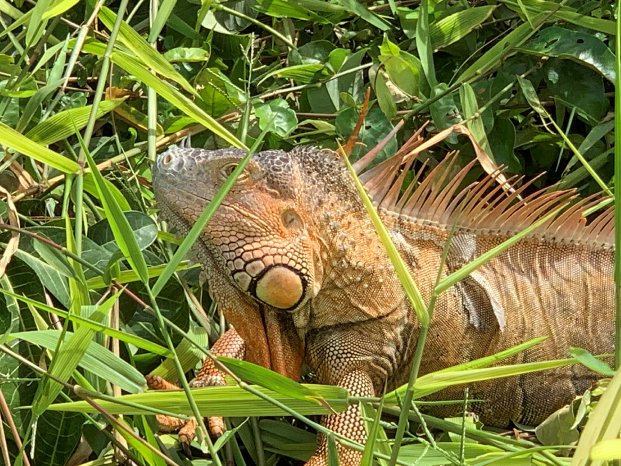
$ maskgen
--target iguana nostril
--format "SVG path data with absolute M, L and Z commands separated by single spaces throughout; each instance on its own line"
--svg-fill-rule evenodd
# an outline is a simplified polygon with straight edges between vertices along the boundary
M 286 267 L 280 266 L 274 266 L 265 273 L 258 281 L 256 288 L 256 297 L 267 304 L 279 309 L 289 309 L 296 305 L 302 299 L 304 291 L 304 286 L 300 276 L 294 271 Z
M 167 165 L 169 165 L 174 159 L 174 158 L 170 153 L 166 153 L 161 159 L 162 164 Z

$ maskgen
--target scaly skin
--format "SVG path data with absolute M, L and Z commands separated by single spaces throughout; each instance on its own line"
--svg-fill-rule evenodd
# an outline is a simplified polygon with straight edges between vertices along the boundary
M 341 160 L 331 151 L 300 147 L 291 152 L 271 151 L 256 154 L 206 227 L 194 249 L 195 259 L 202 265 L 214 299 L 245 342 L 247 359 L 298 380 L 304 360 L 322 383 L 344 386 L 354 396 L 373 396 L 406 382 L 417 337 L 418 322 Z M 437 370 L 498 351 L 537 336 L 549 335 L 548 342 L 508 362 L 525 362 L 564 357 L 569 346 L 581 346 L 595 353 L 612 351 L 613 319 L 612 249 L 608 246 L 565 242 L 536 234 L 494 259 L 442 294 L 438 299 L 430 329 L 421 373 Z M 213 151 L 173 148 L 160 156 L 154 170 L 154 191 L 163 216 L 180 234 L 186 232 L 245 153 L 235 149 Z M 475 385 L 473 397 L 489 400 L 473 407 L 487 424 L 505 426 L 511 422 L 535 423 L 570 400 L 596 378 L 585 369 L 573 367 L 519 377 Z M 382 208 L 381 215 L 426 300 L 430 298 L 438 273 L 448 230 L 444 226 Z M 443 277 L 505 239 L 508 232 L 456 229 Z M 367 436 L 356 405 L 345 412 L 324 418 L 324 425 L 363 444 Z M 341 464 L 354 466 L 360 463 L 360 453 L 339 446 Z M 318 448 L 308 465 L 327 465 L 325 440 L 320 438 Z M 443 392 L 442 398 L 461 398 L 461 387 Z M 437 414 L 450 415 L 454 408 L 436 409 Z

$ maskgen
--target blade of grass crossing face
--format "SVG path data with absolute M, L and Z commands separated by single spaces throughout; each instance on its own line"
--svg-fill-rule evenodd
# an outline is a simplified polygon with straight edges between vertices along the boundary
M 116 201 L 115 197 L 109 192 L 102 176 L 89 152 L 85 150 L 85 155 L 98 191 L 103 206 L 115 239 L 120 249 L 132 268 L 140 278 L 143 283 L 147 284 L 149 279 L 146 262 L 134 235 L 130 225 L 123 212 Z
M 200 235 L 206 225 L 224 199 L 224 198 L 246 166 L 261 143 L 267 132 L 267 127 L 258 137 L 246 156 L 242 159 L 223 185 L 218 190 L 212 199 L 198 218 L 181 244 L 152 288 L 152 293 L 155 298 L 173 274 L 179 264 L 185 257 Z

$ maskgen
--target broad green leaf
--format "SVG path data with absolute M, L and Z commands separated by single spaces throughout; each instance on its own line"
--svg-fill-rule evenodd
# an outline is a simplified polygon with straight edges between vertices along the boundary
M 286 79 L 291 79 L 300 84 L 307 84 L 316 80 L 316 76 L 325 68 L 325 65 L 316 63 L 318 64 L 301 64 L 282 68 L 278 68 L 270 72 L 263 76 L 259 84 L 269 78 L 274 76 Z
M 580 435 L 578 427 L 584 419 L 591 400 L 590 392 L 586 391 L 585 396 L 578 397 L 569 404 L 554 412 L 535 428 L 535 433 L 538 440 L 544 445 L 571 445 L 578 441 Z
M 292 132 L 297 126 L 297 116 L 294 110 L 290 108 L 286 100 L 282 99 L 275 99 L 267 102 L 255 105 L 255 113 L 259 121 L 260 130 L 272 132 L 283 138 Z
M 524 44 L 520 49 L 522 51 L 548 57 L 567 58 L 588 66 L 601 74 L 614 84 L 615 77 L 615 57 L 612 51 L 598 38 L 594 35 L 557 26 L 552 26 L 540 30 L 537 35 Z
M 497 7 L 493 5 L 472 7 L 447 16 L 437 21 L 432 22 L 429 26 L 429 35 L 433 49 L 435 50 L 443 48 L 460 40 L 477 28 L 487 19 Z
M 547 86 L 547 92 L 552 95 L 555 99 L 560 100 L 568 106 L 577 110 L 578 114 L 592 124 L 598 124 L 610 109 L 610 103 L 605 91 L 603 79 L 599 74 L 591 69 L 569 60 L 551 59 L 545 65 L 545 79 Z
M 37 440 L 33 446 L 35 464 L 40 464 L 48 466 L 63 466 L 68 463 L 78 444 L 82 435 L 82 429 L 85 423 L 82 415 L 75 413 L 45 412 L 37 421 Z
M 375 79 L 372 81 L 379 106 L 386 118 L 391 119 L 395 117 L 397 113 L 397 109 L 394 97 L 389 88 L 389 81 L 385 72 L 379 70 L 375 75 Z
M 70 296 L 67 278 L 66 270 L 57 268 L 38 257 L 20 249 L 15 252 L 15 256 L 25 262 L 34 271 L 44 287 L 67 308 L 70 304 Z
M 80 167 L 76 162 L 65 157 L 35 142 L 4 124 L 0 122 L 0 144 L 8 147 L 16 151 L 59 170 L 64 173 L 75 173 L 79 171 Z
M 25 136 L 37 143 L 48 145 L 70 137 L 86 126 L 91 111 L 92 105 L 88 106 L 68 109 L 53 115 L 37 125 L 27 132 Z M 105 100 L 100 103 L 96 114 L 96 118 L 100 118 L 121 104 L 124 100 L 118 99 L 113 100 Z
M 427 84 L 423 76 L 423 68 L 420 60 L 411 54 L 402 50 L 395 44 L 390 41 L 386 35 L 380 48 L 380 54 L 379 59 L 384 66 L 389 78 L 397 87 L 410 96 L 417 96 L 420 92 Z
M 200 410 L 213 416 L 236 417 L 259 416 L 288 416 L 288 412 L 276 406 L 270 402 L 239 387 L 231 386 L 219 386 L 195 389 L 191 391 Z M 123 414 L 127 415 L 152 414 L 151 408 L 187 415 L 193 415 L 185 393 L 180 391 L 150 391 L 146 393 L 127 395 L 117 398 L 118 402 L 114 402 L 102 400 L 97 402 L 111 414 Z M 302 400 L 285 396 L 261 387 L 255 387 L 257 391 L 287 406 L 302 415 L 321 414 L 332 414 L 330 409 L 313 401 Z M 308 385 L 309 389 L 325 400 L 337 412 L 345 410 L 348 406 L 347 390 L 339 387 L 322 385 Z M 56 411 L 87 412 L 94 412 L 94 408 L 84 401 L 53 404 L 48 409 Z M 124 402 L 143 405 L 143 407 L 132 405 L 120 404 Z

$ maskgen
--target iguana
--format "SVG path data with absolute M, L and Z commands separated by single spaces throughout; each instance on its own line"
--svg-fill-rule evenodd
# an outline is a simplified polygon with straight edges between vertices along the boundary
M 406 382 L 420 326 L 341 157 L 331 150 L 300 146 L 289 152 L 274 150 L 255 154 L 201 235 L 194 248 L 195 259 L 202 265 L 212 297 L 233 327 L 216 343 L 215 352 L 245 358 L 297 380 L 305 362 L 320 383 L 340 385 L 356 396 L 375 396 Z M 611 209 L 587 225 L 581 214 L 594 198 L 576 202 L 568 192 L 541 191 L 525 196 L 528 183 L 507 194 L 492 174 L 482 181 L 462 187 L 472 163 L 458 170 L 457 156 L 448 157 L 427 174 L 403 186 L 421 142 L 420 136 L 403 152 L 369 169 L 369 156 L 360 160 L 355 167 L 426 301 L 430 297 L 440 269 L 444 277 L 560 205 L 565 211 L 437 297 L 420 372 L 425 373 L 488 355 L 541 335 L 549 337 L 545 342 L 509 360 L 509 364 L 566 357 L 569 346 L 579 346 L 597 354 L 613 351 L 613 214 Z M 246 152 L 238 149 L 209 150 L 172 148 L 159 156 L 153 172 L 153 186 L 161 214 L 178 233 L 186 233 Z M 535 424 L 593 384 L 597 376 L 579 365 L 474 385 L 470 397 L 486 401 L 472 406 L 486 425 Z M 344 412 L 324 417 L 323 425 L 363 444 L 367 436 L 356 405 Z M 222 383 L 212 361 L 208 360 L 193 385 Z M 341 465 L 357 465 L 361 459 L 360 452 L 338 446 Z M 316 452 L 307 465 L 327 465 L 327 443 L 321 436 Z M 444 398 L 462 398 L 462 387 L 444 391 Z M 434 414 L 449 415 L 452 408 L 445 407 Z M 445 263 L 442 267 L 443 251 L 450 235 Z

